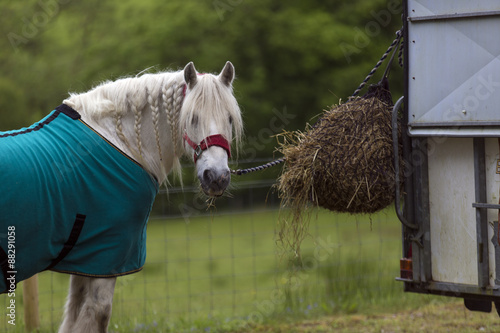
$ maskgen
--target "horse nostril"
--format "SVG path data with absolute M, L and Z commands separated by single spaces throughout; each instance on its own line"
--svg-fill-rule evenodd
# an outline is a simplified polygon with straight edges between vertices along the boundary
M 229 170 L 205 169 L 199 177 L 201 184 L 202 188 L 206 194 L 213 196 L 218 196 L 222 195 L 229 184 L 231 176 Z
M 203 172 L 203 180 L 204 180 L 206 184 L 211 184 L 214 180 L 214 174 L 212 170 L 208 169 Z

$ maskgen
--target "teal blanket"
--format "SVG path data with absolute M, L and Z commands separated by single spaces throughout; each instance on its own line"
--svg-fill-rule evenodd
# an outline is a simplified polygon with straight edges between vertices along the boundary
M 14 131 L 0 132 L 0 187 L 2 191 L 0 202 L 0 291 L 9 292 L 16 283 L 44 270 L 48 270 L 93 277 L 109 277 L 138 272 L 144 264 L 146 255 L 146 226 L 153 202 L 158 191 L 158 182 L 138 164 L 103 138 L 81 120 L 78 112 L 65 105 L 61 105 L 40 121 L 27 128 Z

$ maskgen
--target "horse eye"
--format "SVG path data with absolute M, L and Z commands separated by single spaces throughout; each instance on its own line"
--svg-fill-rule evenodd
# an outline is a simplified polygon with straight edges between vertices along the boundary
M 229 116 L 229 123 L 232 124 L 233 123 L 233 119 L 232 116 Z
M 193 126 L 197 126 L 198 122 L 198 116 L 196 115 L 194 115 L 192 119 L 192 124 Z

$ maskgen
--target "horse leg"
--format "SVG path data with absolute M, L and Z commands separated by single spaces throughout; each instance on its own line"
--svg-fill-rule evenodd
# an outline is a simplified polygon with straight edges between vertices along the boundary
M 116 278 L 95 278 L 72 275 L 70 279 L 70 285 L 68 297 L 65 309 L 65 313 L 63 322 L 58 333 L 81 333 L 86 332 L 106 333 L 111 314 L 113 296 Z

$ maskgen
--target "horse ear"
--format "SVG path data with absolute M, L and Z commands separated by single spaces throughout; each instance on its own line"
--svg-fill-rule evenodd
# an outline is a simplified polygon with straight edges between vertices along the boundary
M 191 90 L 196 84 L 197 82 L 197 73 L 195 68 L 193 62 L 190 62 L 185 66 L 184 71 L 184 77 L 185 81 Z
M 230 87 L 234 79 L 235 75 L 235 70 L 233 64 L 229 61 L 227 61 L 224 67 L 219 76 L 220 80 L 227 86 Z

